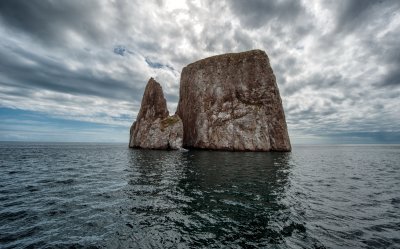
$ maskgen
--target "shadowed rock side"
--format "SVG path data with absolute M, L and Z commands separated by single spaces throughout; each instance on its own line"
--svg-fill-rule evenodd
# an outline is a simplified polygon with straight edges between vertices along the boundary
M 264 51 L 258 50 L 253 50 L 248 52 L 219 55 L 204 59 L 188 65 L 182 70 L 180 86 L 180 97 L 176 113 L 183 120 L 183 146 L 193 148 L 244 151 L 290 151 L 291 147 L 282 103 L 274 74 L 270 65 L 268 57 Z
M 183 129 L 183 125 L 181 120 L 178 115 L 169 116 L 169 114 L 161 85 L 152 78 L 148 82 L 144 93 L 139 113 L 136 120 L 131 127 L 130 132 L 130 140 L 129 147 L 134 148 L 157 149 L 178 149 L 182 147 Z

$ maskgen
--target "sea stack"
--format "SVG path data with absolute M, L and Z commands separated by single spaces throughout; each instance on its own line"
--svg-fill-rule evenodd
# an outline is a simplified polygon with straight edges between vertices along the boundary
M 258 50 L 247 51 L 247 52 L 218 55 L 197 61 L 183 68 L 180 83 L 180 96 L 176 114 L 183 120 L 183 146 L 189 148 L 237 151 L 291 151 L 291 147 L 281 99 L 274 74 L 267 55 L 264 51 Z
M 177 115 L 169 116 L 169 114 L 161 85 L 152 78 L 150 78 L 145 89 L 141 104 L 140 110 L 136 120 L 131 127 L 130 132 L 130 138 L 129 147 L 133 148 L 156 149 L 178 149 L 182 147 L 183 131 L 183 125 L 181 120 Z

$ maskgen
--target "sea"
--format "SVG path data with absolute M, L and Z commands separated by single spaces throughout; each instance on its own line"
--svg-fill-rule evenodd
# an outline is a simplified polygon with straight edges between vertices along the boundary
M 222 152 L 198 150 L 164 151 L 128 149 L 127 144 L 45 143 L 1 142 L 0 147 L 0 248 L 400 248 L 400 145 L 294 145 L 292 152 L 285 153 L 271 152 Z

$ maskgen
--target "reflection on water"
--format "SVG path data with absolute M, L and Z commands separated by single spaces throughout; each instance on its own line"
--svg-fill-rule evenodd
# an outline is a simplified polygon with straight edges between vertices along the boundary
M 280 244 L 285 242 L 285 238 L 294 235 L 304 237 L 305 231 L 304 225 L 293 216 L 284 201 L 286 188 L 290 185 L 288 176 L 290 172 L 290 153 L 243 153 L 199 151 L 181 152 L 166 152 L 138 150 L 131 153 L 129 163 L 132 171 L 129 179 L 130 189 L 128 193 L 133 200 L 131 212 L 140 217 L 135 237 L 139 239 L 138 245 L 159 246 L 172 246 L 177 244 L 183 246 L 230 246 L 266 246 L 272 244 Z
M 192 200 L 184 212 L 197 224 L 187 227 L 191 232 L 192 238 L 196 245 L 203 245 L 212 244 L 215 239 L 221 242 L 218 246 L 225 245 L 266 245 L 271 242 L 278 242 L 281 238 L 281 229 L 272 225 L 272 219 L 277 218 L 271 216 L 272 210 L 280 214 L 286 207 L 279 202 L 283 195 L 288 182 L 289 166 L 286 154 L 245 153 L 239 154 L 227 152 L 220 152 L 213 154 L 201 151 L 187 154 L 187 161 L 186 174 L 179 183 L 184 195 L 190 197 Z

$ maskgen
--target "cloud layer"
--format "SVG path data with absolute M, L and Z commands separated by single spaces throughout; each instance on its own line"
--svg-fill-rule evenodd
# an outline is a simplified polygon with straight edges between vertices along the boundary
M 358 138 L 369 137 L 375 140 L 390 133 L 399 138 L 400 108 L 400 1 L 374 1 L 370 0 L 308 1 L 287 0 L 271 1 L 254 0 L 248 1 L 196 1 L 192 0 L 170 1 L 80 1 L 76 0 L 56 2 L 48 0 L 5 0 L 0 2 L 0 107 L 17 109 L 41 113 L 56 118 L 81 121 L 116 126 L 127 129 L 136 116 L 146 82 L 152 76 L 162 83 L 170 110 L 174 112 L 178 99 L 179 79 L 182 68 L 189 63 L 208 56 L 222 53 L 243 51 L 258 48 L 266 51 L 269 56 L 282 96 L 291 138 L 296 142 L 304 142 L 354 136 Z

